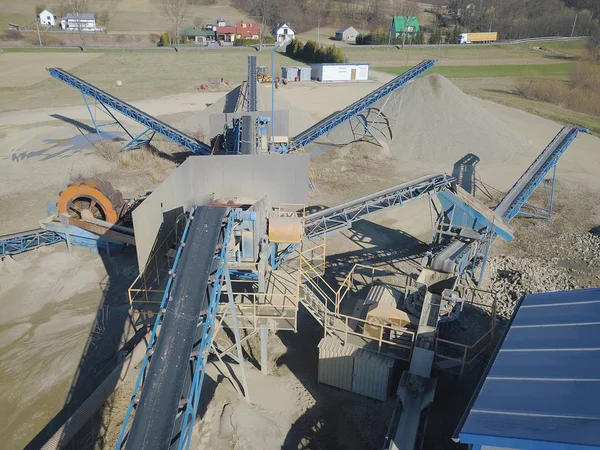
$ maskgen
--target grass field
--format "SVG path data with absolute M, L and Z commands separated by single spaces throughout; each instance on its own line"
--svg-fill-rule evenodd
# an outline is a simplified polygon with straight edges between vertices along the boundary
M 150 32 L 161 32 L 170 28 L 170 24 L 160 9 L 160 0 L 92 0 L 90 4 L 90 12 L 108 11 L 110 20 L 106 31 L 113 33 L 122 32 L 137 32 L 141 33 Z M 0 0 L 0 30 L 6 30 L 9 23 L 16 23 L 24 27 L 31 27 L 35 30 L 35 4 L 45 3 L 38 0 Z M 248 16 L 243 12 L 233 8 L 228 0 L 220 0 L 216 5 L 204 6 L 193 5 L 189 7 L 189 11 L 184 22 L 185 26 L 193 24 L 195 20 L 199 20 L 203 23 L 208 23 L 217 18 L 221 17 L 234 22 L 240 20 L 249 20 Z M 52 2 L 46 2 L 47 8 L 55 14 Z
M 231 87 L 247 78 L 247 56 L 252 54 L 258 56 L 258 66 L 270 66 L 271 52 L 257 52 L 253 49 L 235 48 L 224 51 L 218 50 L 192 51 L 123 51 L 119 50 L 96 52 L 92 51 L 71 53 L 47 51 L 10 51 L 0 55 L 0 72 L 3 63 L 12 66 L 22 66 L 41 75 L 40 81 L 24 86 L 18 71 L 10 71 L 4 77 L 0 91 L 0 111 L 81 104 L 81 95 L 75 90 L 49 76 L 44 68 L 59 66 L 65 55 L 69 57 L 70 72 L 101 88 L 126 100 L 150 99 L 173 94 L 196 92 L 200 83 L 208 83 L 208 78 L 225 78 Z M 276 54 L 276 66 L 298 64 L 283 55 Z M 116 87 L 116 80 L 122 80 L 123 86 Z M 98 55 L 91 61 L 89 55 Z
M 246 78 L 248 54 L 258 55 L 258 64 L 270 67 L 270 52 L 256 52 L 250 49 L 237 48 L 224 51 L 218 50 L 181 52 L 163 51 L 89 51 L 85 53 L 70 50 L 50 51 L 5 49 L 4 54 L 0 54 L 0 69 L 4 76 L 0 93 L 0 111 L 46 107 L 82 104 L 80 94 L 75 90 L 49 77 L 44 68 L 60 65 L 65 52 L 73 53 L 68 61 L 71 72 L 126 100 L 135 100 L 156 98 L 166 95 L 195 92 L 201 83 L 207 83 L 209 78 L 225 78 L 233 86 Z M 501 46 L 497 45 L 456 47 L 391 49 L 348 47 L 344 49 L 350 60 L 371 62 L 373 69 L 395 74 L 403 72 L 406 68 L 428 58 L 440 59 L 433 72 L 446 76 L 467 93 L 534 113 L 560 122 L 581 124 L 600 134 L 600 118 L 570 111 L 555 105 L 525 99 L 513 93 L 518 79 L 539 77 L 565 79 L 575 59 L 585 55 L 585 43 L 581 41 L 544 43 L 544 50 L 536 50 L 531 45 Z M 27 67 L 32 81 L 27 85 L 17 71 L 4 69 L 18 66 Z M 278 53 L 276 66 L 298 64 Z M 121 80 L 124 86 L 116 87 L 116 80 Z M 96 54 L 92 60 L 85 54 Z
M 448 78 L 476 78 L 499 77 L 563 77 L 568 75 L 573 63 L 562 63 L 558 64 L 503 65 L 475 66 L 437 66 L 426 73 L 436 73 L 442 75 Z M 372 69 L 393 74 L 399 74 L 404 72 L 410 68 L 408 65 L 404 67 L 375 67 Z
M 469 79 L 461 78 L 452 79 L 453 83 L 466 93 L 483 99 L 493 101 L 511 107 L 523 110 L 533 114 L 553 120 L 560 123 L 566 123 L 574 125 L 579 125 L 590 129 L 593 134 L 600 136 L 600 117 L 588 115 L 566 109 L 560 106 L 545 102 L 530 100 L 522 97 L 514 92 L 515 84 L 515 79 L 508 77 L 496 78 L 489 77 L 485 78 L 473 78 Z
M 369 62 L 375 67 L 402 67 L 411 66 L 425 59 L 437 59 L 440 66 L 509 65 L 552 64 L 559 64 L 575 60 L 585 54 L 585 41 L 574 41 L 572 42 L 557 42 L 550 45 L 543 44 L 542 50 L 535 49 L 541 44 L 499 45 L 441 46 L 433 47 L 415 47 L 407 46 L 403 49 L 396 47 L 381 47 L 359 46 L 344 47 L 343 51 L 350 61 L 360 61 Z

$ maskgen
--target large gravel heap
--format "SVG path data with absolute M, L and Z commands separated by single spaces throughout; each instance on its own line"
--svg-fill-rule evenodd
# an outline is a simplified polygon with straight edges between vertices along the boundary
M 503 162 L 523 152 L 529 145 L 526 139 L 517 135 L 483 108 L 478 101 L 465 94 L 450 81 L 441 75 L 431 75 L 417 79 L 408 87 L 401 105 L 398 118 L 393 130 L 394 136 L 390 149 L 399 161 L 410 161 L 435 162 L 441 164 L 453 164 L 466 155 L 472 153 L 480 158 L 480 164 Z
M 600 279 L 600 236 L 589 233 L 567 233 L 558 237 L 552 245 L 552 256 L 531 258 L 527 257 L 499 256 L 490 258 L 488 269 L 490 280 L 490 290 L 496 293 L 498 300 L 498 314 L 509 318 L 518 300 L 523 295 L 533 293 L 569 290 L 597 286 Z

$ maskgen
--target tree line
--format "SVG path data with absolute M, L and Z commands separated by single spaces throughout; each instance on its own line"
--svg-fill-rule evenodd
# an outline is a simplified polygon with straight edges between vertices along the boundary
M 518 39 L 545 36 L 600 35 L 600 0 L 440 0 L 438 5 L 429 10 L 434 18 L 433 24 L 423 26 L 426 36 L 438 32 L 442 38 L 450 36 L 456 26 L 460 32 L 498 31 L 500 39 Z M 393 0 L 309 0 L 301 2 L 294 0 L 231 0 L 234 6 L 253 16 L 266 27 L 273 27 L 277 22 L 287 21 L 298 33 L 321 26 L 334 27 L 350 25 L 362 31 L 374 32 L 380 27 L 388 32 L 393 15 L 411 16 L 416 5 L 417 13 L 425 12 L 413 1 Z
M 303 61 L 307 63 L 318 63 L 322 62 L 329 63 L 339 63 L 348 62 L 347 58 L 341 49 L 337 48 L 333 45 L 329 46 L 323 46 L 314 41 L 309 40 L 304 44 L 295 38 L 291 43 L 286 46 L 286 50 L 285 52 L 288 57 Z

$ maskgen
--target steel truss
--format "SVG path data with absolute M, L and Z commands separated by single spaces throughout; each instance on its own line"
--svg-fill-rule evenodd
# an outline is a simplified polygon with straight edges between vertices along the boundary
M 184 133 L 154 117 L 79 78 L 59 68 L 47 69 L 52 76 L 81 92 L 97 132 L 100 136 L 100 128 L 109 125 L 118 125 L 127 133 L 131 140 L 124 148 L 133 148 L 150 142 L 155 132 L 196 154 L 211 155 L 211 147 L 191 136 Z M 145 131 L 136 136 L 129 132 L 123 124 L 110 112 L 109 108 L 137 122 L 146 127 Z M 93 99 L 114 121 L 109 124 L 98 124 L 90 106 L 88 98 Z
M 336 231 L 347 229 L 355 222 L 385 209 L 403 205 L 414 200 L 431 196 L 442 190 L 450 188 L 454 179 L 446 174 L 437 174 L 420 178 L 341 205 L 306 216 L 306 236 L 310 238 Z
M 173 433 L 175 437 L 171 444 L 171 448 L 184 449 L 189 449 L 207 365 L 208 355 L 211 349 L 215 350 L 213 343 L 216 332 L 220 324 L 217 320 L 217 308 L 224 286 L 227 293 L 231 321 L 235 338 L 235 343 L 227 352 L 231 352 L 234 347 L 238 350 L 236 361 L 240 364 L 243 391 L 246 396 L 248 391 L 243 361 L 243 357 L 230 274 L 228 267 L 228 244 L 232 235 L 236 216 L 235 211 L 231 211 L 227 218 L 227 222 L 222 229 L 222 247 L 217 247 L 214 258 L 216 262 L 216 270 L 209 280 L 210 286 L 210 297 L 206 312 L 202 314 L 198 327 L 202 329 L 200 339 L 190 355 L 190 361 L 193 365 L 190 388 L 183 392 L 181 404 L 184 408 L 178 415 L 181 420 L 181 426 Z M 146 355 L 143 360 L 140 370 L 118 439 L 116 448 L 120 449 L 126 446 L 129 423 L 140 397 L 155 344 L 159 338 L 159 330 L 165 314 L 173 280 L 177 273 L 179 261 L 184 250 L 187 237 L 195 209 L 191 209 L 173 264 L 170 275 L 148 343 Z M 216 352 L 220 359 L 224 352 Z
M 66 239 L 63 236 L 56 232 L 39 229 L 40 230 L 33 230 L 1 236 L 0 237 L 0 258 L 3 258 L 7 256 L 22 253 L 43 246 L 51 245 L 57 243 L 62 242 Z
M 381 138 L 391 141 L 394 137 L 392 130 L 392 125 L 398 122 L 407 85 L 413 81 L 409 81 L 402 88 L 395 91 L 388 95 L 382 105 L 378 108 L 374 106 L 367 108 L 365 112 L 357 115 L 349 121 L 354 141 L 363 140 L 374 140 L 377 145 L 382 146 L 381 142 Z M 376 137 L 377 134 L 380 138 Z
M 334 113 L 298 135 L 291 139 L 292 143 L 289 149 L 291 151 L 304 147 L 326 134 L 339 125 L 351 119 L 380 100 L 402 87 L 415 78 L 433 67 L 437 61 L 433 60 L 425 60 L 364 97 L 358 100 L 341 111 Z
M 353 223 L 387 209 L 401 206 L 418 199 L 429 197 L 440 191 L 451 187 L 454 179 L 446 174 L 436 174 L 423 177 L 370 195 L 335 207 L 330 208 L 308 215 L 305 221 L 305 236 L 310 239 L 322 237 L 330 233 L 349 229 Z M 278 268 L 282 262 L 293 254 L 297 248 L 298 244 L 292 244 L 280 251 L 274 259 L 273 265 L 274 269 Z
M 554 190 L 556 170 L 556 166 L 560 158 L 570 146 L 580 132 L 588 132 L 589 130 L 577 127 L 565 126 L 560 131 L 512 187 L 494 209 L 502 215 L 507 222 L 511 220 L 519 213 L 531 217 L 550 218 L 552 214 L 552 204 L 554 196 Z M 545 209 L 525 204 L 532 194 L 543 181 L 551 169 L 553 173 L 550 193 L 546 195 L 548 204 Z M 522 210 L 525 206 L 533 211 Z

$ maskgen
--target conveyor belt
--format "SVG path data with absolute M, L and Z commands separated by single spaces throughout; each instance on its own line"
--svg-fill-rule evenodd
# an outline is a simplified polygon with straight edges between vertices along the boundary
M 534 191 L 542 182 L 550 170 L 556 165 L 558 160 L 569 147 L 576 137 L 579 131 L 588 131 L 577 127 L 564 126 L 511 188 L 494 209 L 506 222 L 510 222 L 519 212 Z M 448 273 L 461 272 L 476 253 L 476 242 L 454 240 L 436 254 L 431 263 L 432 269 Z
M 37 229 L 0 236 L 0 258 L 32 250 L 39 247 L 53 244 L 64 241 L 64 237 L 55 232 L 41 229 Z
M 52 76 L 62 81 L 80 91 L 84 94 L 95 99 L 105 105 L 145 126 L 149 129 L 167 138 L 196 154 L 207 155 L 211 155 L 211 148 L 207 145 L 191 136 L 182 132 L 171 126 L 131 105 L 79 78 L 60 68 L 51 68 L 47 69 Z
M 508 222 L 515 217 L 533 192 L 543 180 L 546 175 L 556 163 L 559 158 L 569 147 L 574 140 L 581 129 L 577 127 L 565 126 L 559 132 L 525 172 L 511 188 L 494 209 Z
M 190 371 L 190 359 L 201 315 L 207 308 L 209 299 L 207 292 L 209 277 L 216 263 L 215 254 L 226 209 L 221 207 L 202 207 L 195 210 L 173 284 L 160 331 L 148 369 L 140 398 L 126 444 L 127 449 L 162 449 L 169 448 L 173 433 L 175 421 L 182 397 L 185 379 Z
M 410 81 L 434 66 L 436 62 L 435 60 L 424 60 L 424 61 L 400 75 L 390 81 L 344 109 L 338 112 L 332 114 L 306 130 L 291 139 L 292 143 L 291 149 L 303 147 L 313 142 L 320 137 L 328 133 L 334 128 L 355 116 L 389 94 L 405 85 Z
M 311 238 L 350 227 L 352 223 L 391 207 L 401 206 L 411 201 L 432 195 L 441 190 L 450 188 L 454 179 L 445 174 L 441 173 L 426 176 L 346 203 L 311 214 L 306 217 L 306 235 Z

